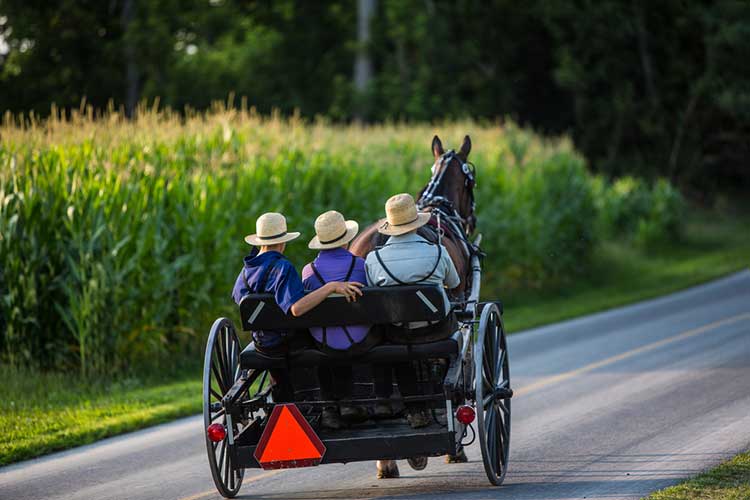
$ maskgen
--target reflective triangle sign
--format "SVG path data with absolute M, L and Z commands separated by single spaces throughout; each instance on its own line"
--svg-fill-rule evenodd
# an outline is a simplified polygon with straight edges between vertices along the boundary
M 295 404 L 277 404 L 273 410 L 255 451 L 254 456 L 263 469 L 275 469 L 313 466 L 319 464 L 326 450 L 325 446 L 301 413 Z

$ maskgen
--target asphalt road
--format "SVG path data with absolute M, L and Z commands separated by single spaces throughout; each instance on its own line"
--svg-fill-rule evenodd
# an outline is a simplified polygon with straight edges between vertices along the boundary
M 750 446 L 750 270 L 721 280 L 667 297 L 518 334 L 510 338 L 511 371 L 514 390 L 510 468 L 503 487 L 489 487 L 476 445 L 469 450 L 470 463 L 449 465 L 436 458 L 421 472 L 411 471 L 405 462 L 399 462 L 402 478 L 376 481 L 374 463 L 331 465 L 287 471 L 248 471 L 240 498 L 301 499 L 336 498 L 509 499 L 638 498 L 712 466 Z M 192 418 L 103 441 L 97 444 L 0 469 L 0 499 L 150 499 L 203 500 L 217 498 L 207 467 L 200 418 Z

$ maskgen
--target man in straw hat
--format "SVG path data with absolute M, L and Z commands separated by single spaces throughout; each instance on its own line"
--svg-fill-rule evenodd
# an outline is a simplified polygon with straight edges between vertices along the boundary
M 232 295 L 238 304 L 245 295 L 252 293 L 272 293 L 278 305 L 284 312 L 298 317 L 312 309 L 333 293 L 343 294 L 351 301 L 362 295 L 361 289 L 363 283 L 332 281 L 311 293 L 305 294 L 303 284 L 294 266 L 283 254 L 287 243 L 300 236 L 300 232 L 288 232 L 285 216 L 278 213 L 265 213 L 256 220 L 256 233 L 245 237 L 246 242 L 255 247 L 248 256 L 244 258 L 244 265 L 237 278 Z M 273 356 L 282 355 L 288 352 L 291 333 L 284 331 L 255 331 L 252 336 L 256 348 L 259 352 Z M 273 396 L 276 402 L 293 400 L 293 390 L 287 372 L 283 370 L 272 370 L 271 375 L 274 380 Z
M 317 290 L 330 281 L 357 282 L 366 282 L 365 261 L 349 252 L 348 245 L 358 233 L 358 223 L 353 220 L 346 220 L 341 213 L 332 210 L 319 215 L 314 224 L 316 235 L 309 243 L 309 248 L 320 251 L 315 260 L 305 266 L 302 272 L 303 283 L 306 290 Z M 331 356 L 342 357 L 364 353 L 378 343 L 379 339 L 375 331 L 370 332 L 370 325 L 317 327 L 309 329 L 320 350 Z M 353 393 L 353 373 L 351 364 L 336 366 L 319 366 L 318 371 L 322 399 L 332 401 L 350 398 Z M 336 429 L 343 427 L 342 419 L 352 421 L 367 419 L 367 413 L 365 408 L 348 404 L 323 408 L 321 423 L 324 427 Z
M 445 248 L 439 244 L 433 244 L 417 234 L 417 230 L 429 221 L 431 214 L 418 212 L 414 199 L 410 194 L 403 193 L 390 197 L 385 204 L 386 218 L 378 228 L 379 233 L 391 236 L 382 248 L 369 253 L 366 259 L 367 282 L 376 286 L 388 286 L 412 284 L 437 284 L 452 289 L 461 283 L 454 264 Z M 403 396 L 417 395 L 416 375 L 412 365 L 407 363 L 394 365 L 400 390 Z M 429 425 L 431 420 L 424 404 L 412 403 L 407 406 L 407 419 L 412 427 L 417 428 Z M 392 391 L 391 368 L 377 369 L 375 386 L 377 397 L 386 399 L 390 398 Z M 412 331 L 415 337 L 427 332 L 434 326 L 423 322 L 414 322 L 403 326 Z M 382 408 L 383 404 L 379 404 L 375 411 L 385 413 L 388 409 Z M 449 298 L 445 294 L 446 310 L 450 308 Z

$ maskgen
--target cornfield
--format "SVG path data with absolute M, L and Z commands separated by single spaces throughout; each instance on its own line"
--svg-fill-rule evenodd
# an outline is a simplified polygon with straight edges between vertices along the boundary
M 314 257 L 303 242 L 313 234 L 312 222 L 319 213 L 334 208 L 366 224 L 381 216 L 384 199 L 397 192 L 415 192 L 429 180 L 431 162 L 430 139 L 437 132 L 447 146 L 457 147 L 464 134 L 470 133 L 474 147 L 469 159 L 477 166 L 477 206 L 490 288 L 495 292 L 518 287 L 540 287 L 562 282 L 586 272 L 592 248 L 616 218 L 603 200 L 611 195 L 612 185 L 588 173 L 585 162 L 566 138 L 545 139 L 508 121 L 504 124 L 467 121 L 417 125 L 340 126 L 321 121 L 307 122 L 297 117 L 260 116 L 252 111 L 215 108 L 209 113 L 180 115 L 144 109 L 131 122 L 112 111 L 97 117 L 85 110 L 62 117 L 56 111 L 48 121 L 6 115 L 0 130 L 0 359 L 9 365 L 80 371 L 84 375 L 118 372 L 172 360 L 185 360 L 199 352 L 211 320 L 220 315 L 237 316 L 229 292 L 248 248 L 242 237 L 253 231 L 256 217 L 267 210 L 286 213 L 290 227 L 302 231 L 303 239 L 288 246 L 290 257 L 299 267 Z M 645 220 L 651 215 L 637 212 Z

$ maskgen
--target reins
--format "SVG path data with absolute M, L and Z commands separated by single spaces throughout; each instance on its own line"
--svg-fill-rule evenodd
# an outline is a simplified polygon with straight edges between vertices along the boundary
M 416 203 L 420 210 L 431 208 L 437 219 L 438 242 L 443 231 L 443 226 L 444 221 L 450 230 L 461 242 L 468 257 L 479 251 L 468 239 L 467 234 L 469 228 L 474 222 L 475 201 L 473 190 L 476 184 L 475 169 L 474 165 L 468 161 L 464 162 L 453 149 L 443 154 L 433 167 L 437 169 L 433 171 L 433 175 Z M 465 219 L 456 209 L 453 202 L 443 196 L 435 194 L 437 190 L 442 184 L 444 175 L 453 158 L 461 162 L 461 170 L 464 176 L 464 185 L 468 190 L 471 203 L 471 212 Z

